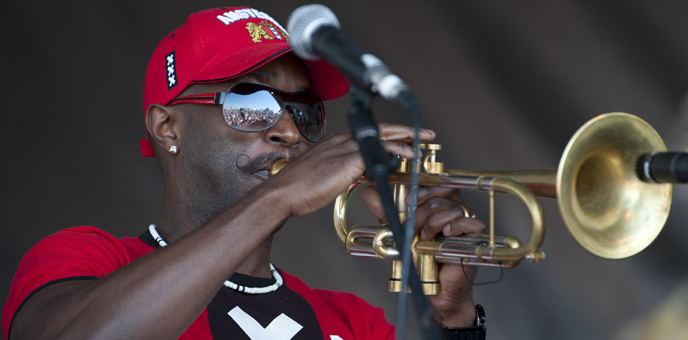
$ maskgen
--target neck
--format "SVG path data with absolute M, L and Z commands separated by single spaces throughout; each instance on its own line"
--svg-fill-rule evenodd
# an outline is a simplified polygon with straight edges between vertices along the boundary
M 182 201 L 173 197 L 166 192 L 163 212 L 156 226 L 156 228 L 161 237 L 169 244 L 181 238 L 197 229 L 203 227 L 201 221 L 194 220 L 185 214 Z M 269 267 L 272 241 L 272 234 L 258 246 L 237 269 L 235 272 L 255 277 L 268 278 L 273 278 Z
M 264 241 L 259 247 L 255 249 L 253 253 L 237 268 L 236 272 L 239 273 L 255 277 L 268 278 L 273 278 L 269 267 L 272 242 L 271 238 Z
M 185 235 L 191 232 L 200 226 L 199 224 L 189 221 L 180 208 L 169 202 L 175 200 L 166 196 L 162 214 L 157 224 L 156 224 L 158 232 L 168 243 L 176 241 Z

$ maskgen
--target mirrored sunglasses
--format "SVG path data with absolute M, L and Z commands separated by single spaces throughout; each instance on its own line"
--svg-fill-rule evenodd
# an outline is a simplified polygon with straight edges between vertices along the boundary
M 221 92 L 180 97 L 173 99 L 167 106 L 182 104 L 205 104 L 222 105 L 222 111 L 225 122 L 232 128 L 242 131 L 260 131 L 270 128 L 278 122 L 285 110 L 289 113 L 299 131 L 308 141 L 316 143 L 323 137 L 326 123 L 324 106 L 319 96 L 312 92 L 285 92 L 264 84 L 247 82 L 234 85 L 225 92 Z

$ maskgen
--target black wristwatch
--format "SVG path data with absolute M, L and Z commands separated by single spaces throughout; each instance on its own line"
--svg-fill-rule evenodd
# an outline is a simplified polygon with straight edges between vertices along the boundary
M 484 310 L 481 305 L 476 305 L 476 325 L 471 327 L 455 328 L 447 327 L 435 321 L 434 324 L 442 340 L 485 340 L 486 336 L 486 319 Z

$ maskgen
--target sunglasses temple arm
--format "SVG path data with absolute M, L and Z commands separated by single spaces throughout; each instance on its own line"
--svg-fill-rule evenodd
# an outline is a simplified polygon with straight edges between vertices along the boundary
M 217 104 L 222 104 L 225 102 L 226 92 L 218 92 L 215 94 L 214 103 Z
M 216 92 L 218 93 L 203 94 L 187 96 L 176 98 L 171 101 L 168 105 L 169 106 L 180 104 L 223 104 L 226 96 L 226 92 Z

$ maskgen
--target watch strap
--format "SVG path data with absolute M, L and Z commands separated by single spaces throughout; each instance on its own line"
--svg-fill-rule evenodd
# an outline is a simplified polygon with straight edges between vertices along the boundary
M 435 327 L 439 334 L 442 340 L 485 340 L 486 336 L 486 320 L 484 310 L 481 305 L 476 305 L 476 325 L 471 327 L 454 328 L 445 326 L 439 323 L 434 322 Z

